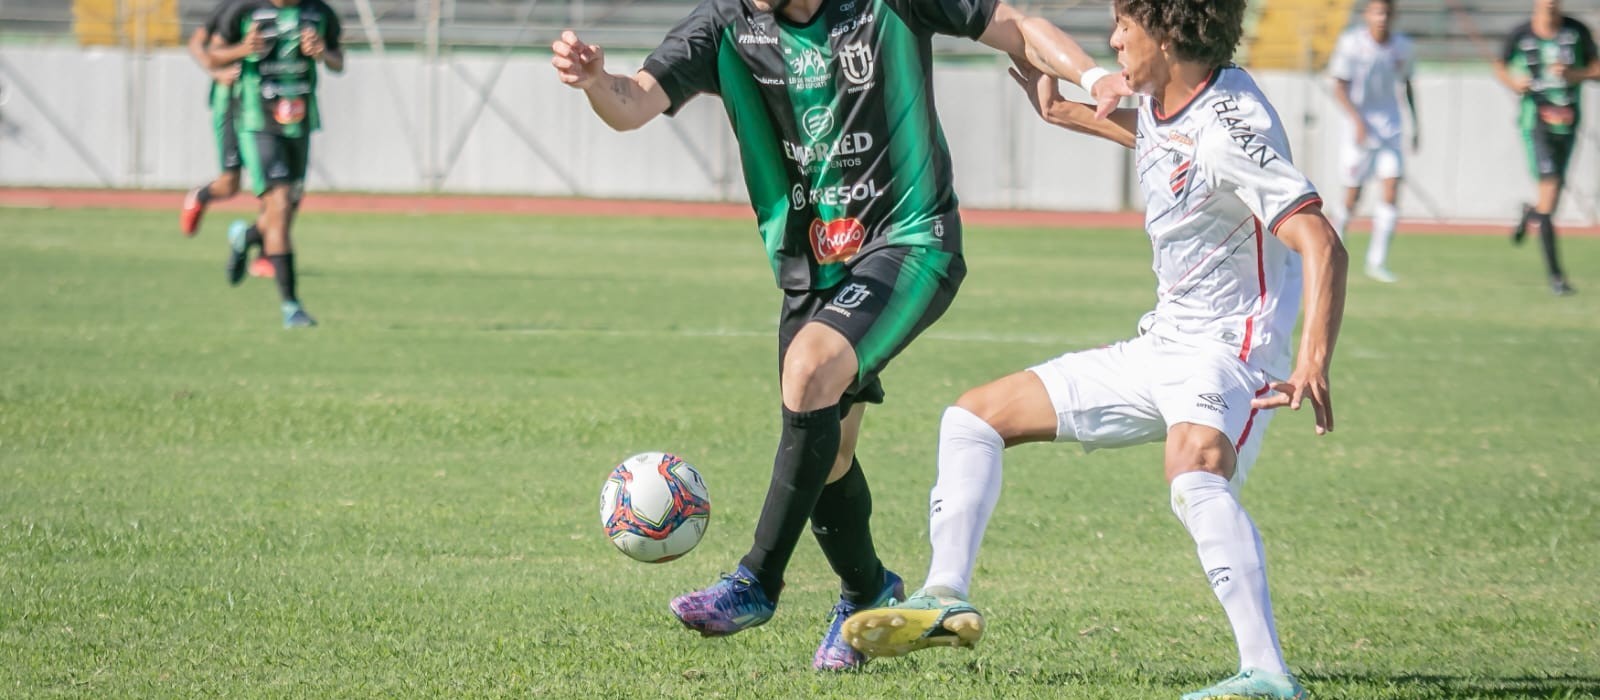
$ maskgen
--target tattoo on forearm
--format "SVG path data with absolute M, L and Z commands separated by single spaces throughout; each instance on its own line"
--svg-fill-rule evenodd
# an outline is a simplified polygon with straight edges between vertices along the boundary
M 612 91 L 617 97 L 619 103 L 626 104 L 630 101 L 633 84 L 632 80 L 624 76 L 617 76 L 613 78 L 611 86 Z

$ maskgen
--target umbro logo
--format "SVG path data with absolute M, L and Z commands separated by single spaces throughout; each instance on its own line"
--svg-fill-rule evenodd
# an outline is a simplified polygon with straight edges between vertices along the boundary
M 1229 407 L 1222 395 L 1215 393 L 1206 393 L 1197 395 L 1201 402 L 1196 404 L 1197 407 L 1211 410 L 1219 412 L 1225 412 Z
M 1211 585 L 1214 589 L 1231 580 L 1231 568 L 1227 567 L 1218 567 L 1220 568 L 1211 569 L 1206 572 Z

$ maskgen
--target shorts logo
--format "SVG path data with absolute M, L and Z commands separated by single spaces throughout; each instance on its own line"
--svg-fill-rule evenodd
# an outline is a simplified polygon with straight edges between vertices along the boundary
M 1207 393 L 1198 395 L 1202 403 L 1195 404 L 1198 407 L 1216 411 L 1220 413 L 1227 410 L 1228 406 L 1222 395 L 1215 393 Z
M 819 264 L 826 264 L 844 262 L 853 257 L 861 248 L 866 236 L 865 227 L 856 218 L 846 218 L 825 222 L 820 219 L 814 219 L 810 227 L 809 236 L 815 258 Z
M 828 306 L 843 309 L 856 309 L 871 296 L 871 292 L 865 284 L 853 283 L 843 288 Z

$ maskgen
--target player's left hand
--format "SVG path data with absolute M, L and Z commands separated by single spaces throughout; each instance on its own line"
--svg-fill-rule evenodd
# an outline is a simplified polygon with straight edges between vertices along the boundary
M 1274 383 L 1271 387 L 1274 393 L 1252 400 L 1252 409 L 1270 410 L 1287 406 L 1292 410 L 1299 411 L 1304 400 L 1310 400 L 1315 416 L 1315 429 L 1318 436 L 1333 431 L 1334 422 L 1329 381 L 1325 371 L 1317 368 L 1298 368 L 1287 381 Z
M 320 35 L 314 30 L 310 28 L 302 28 L 300 36 L 300 49 L 302 54 L 313 60 L 321 59 L 325 53 L 325 43 Z
M 1058 83 L 1054 77 L 1046 75 L 1027 61 L 1013 56 L 1013 66 L 1008 73 L 1023 89 L 1038 114 L 1048 119 L 1049 108 L 1057 101 L 1061 99 Z
M 1105 119 L 1117 108 L 1122 98 L 1130 96 L 1134 94 L 1127 82 L 1125 74 L 1119 72 L 1113 72 L 1095 82 L 1092 86 L 1091 96 L 1097 105 L 1095 115 L 1097 119 Z

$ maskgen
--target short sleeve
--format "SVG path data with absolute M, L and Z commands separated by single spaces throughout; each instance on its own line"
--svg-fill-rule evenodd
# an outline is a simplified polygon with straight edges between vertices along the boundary
M 654 77 L 670 100 L 670 105 L 666 112 L 670 117 L 694 96 L 701 93 L 720 94 L 720 83 L 717 71 L 721 24 L 718 19 L 714 0 L 703 0 L 700 4 L 671 30 L 659 46 L 645 60 L 642 70 Z
M 244 39 L 243 20 L 254 8 L 254 3 L 245 1 L 225 2 L 225 7 L 219 20 L 215 35 L 220 36 L 227 44 L 237 44 Z
M 1284 220 L 1309 206 L 1320 204 L 1321 200 L 1313 184 L 1293 163 L 1284 131 L 1265 106 L 1242 97 L 1234 97 L 1212 106 L 1219 120 L 1215 128 L 1209 129 L 1202 143 L 1204 162 L 1208 163 L 1216 186 L 1236 194 L 1256 218 L 1274 233 Z
M 997 7 L 997 0 L 884 0 L 908 25 L 925 33 L 958 36 L 976 40 L 986 31 Z
M 327 20 L 326 29 L 323 38 L 324 43 L 327 50 L 339 51 L 341 47 L 342 35 L 342 24 L 337 14 L 331 7 L 325 5 L 325 9 Z
M 1350 37 L 1348 33 L 1341 36 L 1336 43 L 1334 51 L 1329 62 L 1329 72 L 1332 77 L 1338 80 L 1349 81 L 1353 79 L 1353 70 L 1351 53 L 1352 49 Z
M 1506 38 L 1503 43 L 1500 55 L 1500 59 L 1502 63 L 1510 64 L 1516 58 L 1519 51 L 1519 44 L 1526 25 L 1522 25 L 1513 30 Z
M 203 26 L 208 39 L 212 36 L 221 33 L 221 29 L 224 18 L 229 14 L 229 10 L 232 5 L 236 4 L 236 0 L 220 0 L 209 14 Z
M 1579 63 L 1580 66 L 1586 66 L 1597 60 L 1597 49 L 1595 40 L 1591 31 L 1583 22 L 1574 19 L 1572 21 L 1578 32 L 1579 38 L 1579 42 L 1582 52 L 1582 59 Z

